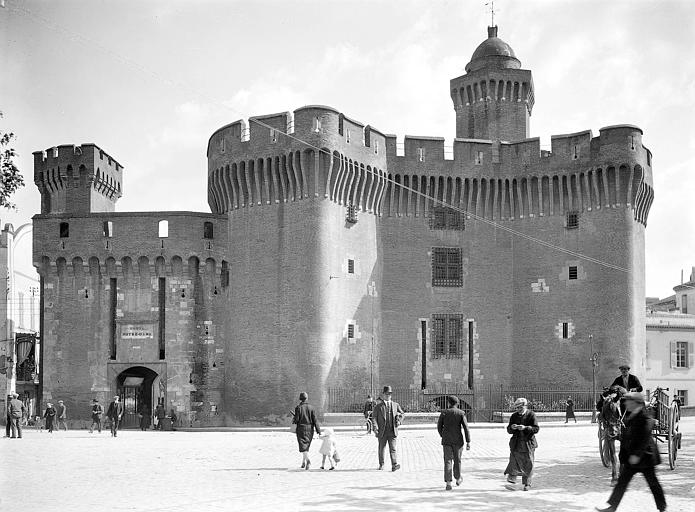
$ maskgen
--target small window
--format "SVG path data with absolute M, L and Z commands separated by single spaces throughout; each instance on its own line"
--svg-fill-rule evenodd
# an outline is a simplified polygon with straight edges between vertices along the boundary
M 203 237 L 205 239 L 206 239 L 210 240 L 214 238 L 213 223 L 211 222 L 204 222 Z
M 223 153 L 225 152 L 225 140 L 223 137 L 220 141 L 220 152 Z
M 463 285 L 461 248 L 432 248 L 432 286 L 453 287 L 460 287 Z
M 475 164 L 478 165 L 482 165 L 483 163 L 484 156 L 484 152 L 482 151 L 477 151 L 475 157 Z
M 61 222 L 59 228 L 60 239 L 61 238 L 68 238 L 69 236 L 69 223 L 65 222 Z
M 270 131 L 270 142 L 272 143 L 276 143 L 278 139 L 278 131 L 275 129 L 271 128 Z
M 417 149 L 417 157 L 419 162 L 424 162 L 425 160 L 425 148 L 421 148 L 423 147 Z
M 355 337 L 355 328 L 354 324 L 348 324 L 348 331 L 347 335 L 348 339 L 354 339 Z
M 319 117 L 315 117 L 313 121 L 313 131 L 317 133 L 321 131 L 321 121 Z
M 351 132 L 350 128 L 347 128 L 346 133 L 346 142 L 349 143 L 350 143 L 351 139 Z
M 354 259 L 348 259 L 348 273 L 350 274 L 354 274 L 355 272 L 355 270 Z
M 168 236 L 168 220 L 161 220 L 160 222 L 159 220 L 158 231 L 159 235 L 157 235 L 161 238 L 167 238 Z
M 576 266 L 570 266 L 569 269 L 569 280 L 577 280 L 578 276 L 578 267 Z
M 566 228 L 569 229 L 575 229 L 579 227 L 579 213 L 577 212 L 568 212 L 566 215 Z
M 688 296 L 687 294 L 683 294 L 681 298 L 681 311 L 684 315 L 688 313 Z
M 562 325 L 562 339 L 568 339 L 569 337 L 569 323 L 567 322 L 563 322 Z
M 111 238 L 113 235 L 113 222 L 111 221 L 104 221 L 103 224 L 103 236 L 107 238 Z

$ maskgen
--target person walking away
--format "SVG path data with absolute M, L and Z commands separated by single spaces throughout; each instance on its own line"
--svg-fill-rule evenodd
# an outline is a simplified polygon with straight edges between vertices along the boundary
M 57 424 L 56 429 L 59 430 L 61 429 L 61 424 L 65 431 L 69 430 L 68 429 L 66 424 L 67 414 L 66 407 L 64 404 L 63 400 L 59 400 L 56 410 L 57 410 L 57 414 L 56 418 L 57 420 Z
M 383 401 L 374 406 L 373 416 L 376 421 L 378 444 L 379 471 L 383 469 L 384 461 L 384 453 L 387 442 L 388 443 L 393 472 L 399 470 L 401 466 L 397 461 L 397 445 L 398 427 L 400 426 L 404 413 L 399 404 L 392 400 L 392 391 L 391 386 L 384 386 L 383 391 Z
M 330 461 L 330 471 L 335 469 L 333 458 L 337 450 L 334 432 L 332 428 L 327 427 L 323 429 L 323 433 L 319 436 L 322 440 L 322 444 L 318 452 L 322 454 L 322 460 L 321 469 L 325 469 L 326 460 Z
M 97 428 L 99 433 L 101 433 L 101 420 L 103 413 L 103 408 L 96 397 L 92 401 L 92 407 L 91 411 L 92 423 L 89 432 L 93 433 L 95 425 Z
M 150 416 L 151 416 L 149 407 L 146 403 L 142 403 L 138 414 L 139 418 L 139 426 L 141 431 L 145 431 L 149 428 L 150 424 Z
M 110 404 L 107 412 L 107 416 L 110 420 L 111 426 L 111 433 L 112 437 L 117 437 L 117 434 L 120 423 L 121 418 L 123 414 L 124 409 L 123 405 L 120 401 L 120 397 L 116 395 L 113 400 Z
M 515 490 L 518 475 L 522 476 L 523 491 L 528 491 L 532 483 L 535 449 L 538 445 L 535 436 L 539 430 L 539 426 L 535 414 L 527 408 L 528 401 L 524 398 L 518 398 L 513 405 L 516 410 L 511 416 L 507 428 L 507 432 L 512 435 L 509 443 L 510 449 L 510 456 L 508 465 L 504 473 L 507 477 L 508 489 Z
M 566 402 L 566 413 L 565 424 L 567 424 L 569 420 L 569 419 L 573 419 L 576 424 L 576 419 L 574 411 L 574 403 L 571 397 L 569 396 L 568 395 Z
M 461 470 L 461 457 L 464 441 L 464 434 L 466 443 L 466 450 L 470 450 L 470 435 L 464 411 L 459 408 L 459 401 L 458 397 L 450 395 L 447 399 L 448 408 L 441 412 L 438 421 L 437 428 L 440 436 L 443 449 L 444 467 L 444 478 L 446 485 L 446 490 L 452 490 L 452 465 L 453 467 L 453 476 L 456 480 L 457 487 L 462 483 Z
M 317 422 L 314 408 L 308 402 L 308 394 L 302 391 L 299 396 L 300 403 L 295 408 L 293 416 L 293 423 L 296 424 L 296 435 L 299 451 L 302 455 L 302 460 L 301 469 L 309 470 L 310 466 L 309 451 L 311 443 L 313 439 L 314 431 L 321 436 L 321 429 Z
M 43 416 L 46 421 L 46 428 L 50 434 L 52 433 L 54 428 L 55 417 L 57 413 L 56 409 L 54 408 L 52 403 L 48 402 Z
M 157 405 L 155 409 L 155 415 L 157 419 L 157 424 L 156 429 L 159 430 L 163 430 L 163 424 L 162 420 L 166 417 L 166 411 L 164 406 L 161 400 L 160 400 Z
M 19 395 L 15 392 L 13 392 L 11 401 L 9 403 L 9 413 L 11 425 L 10 438 L 22 438 L 22 421 L 26 413 L 26 408 L 22 401 L 18 400 Z
M 615 512 L 618 507 L 631 480 L 636 473 L 641 472 L 644 476 L 653 495 L 658 511 L 666 511 L 666 502 L 663 490 L 655 474 L 655 466 L 661 463 L 660 455 L 655 441 L 651 434 L 654 421 L 646 411 L 644 398 L 641 392 L 632 392 L 625 395 L 625 403 L 626 413 L 623 421 L 625 425 L 622 435 L 620 446 L 619 457 L 621 468 L 617 483 L 608 499 L 607 506 L 603 508 L 595 507 L 598 512 Z
M 370 434 L 373 429 L 371 419 L 374 407 L 374 402 L 371 395 L 367 395 L 367 399 L 366 400 L 363 408 L 363 412 L 364 416 L 367 421 L 367 434 Z

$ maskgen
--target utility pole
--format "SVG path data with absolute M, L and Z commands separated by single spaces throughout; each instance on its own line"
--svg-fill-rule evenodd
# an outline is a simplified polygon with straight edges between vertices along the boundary
M 591 356 L 589 359 L 592 365 L 592 420 L 591 418 L 592 423 L 596 423 L 596 409 L 594 405 L 596 402 L 596 386 L 595 377 L 596 369 L 598 366 L 598 360 L 599 356 L 598 352 L 594 351 L 593 339 L 593 335 L 590 334 L 589 336 Z
M 371 298 L 371 336 L 370 359 L 370 395 L 374 396 L 374 381 L 373 383 L 374 375 L 374 339 L 375 341 L 374 333 L 375 329 L 374 306 L 374 302 L 376 295 L 376 285 L 373 280 L 368 286 L 368 292 Z

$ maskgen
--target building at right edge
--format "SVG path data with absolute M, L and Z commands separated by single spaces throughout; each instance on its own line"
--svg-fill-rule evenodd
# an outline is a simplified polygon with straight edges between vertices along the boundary
M 326 404 L 326 388 L 376 387 L 385 384 L 410 389 L 475 389 L 486 384 L 589 386 L 592 380 L 591 349 L 599 354 L 596 385 L 611 383 L 620 362 L 628 362 L 637 375 L 645 374 L 645 227 L 653 198 L 651 153 L 642 143 L 642 129 L 628 124 L 604 127 L 595 138 L 589 130 L 552 137 L 550 151 L 541 150 L 539 138 L 529 138 L 529 121 L 536 97 L 530 70 L 524 70 L 511 47 L 497 37 L 497 27 L 488 28 L 488 38 L 477 47 L 463 75 L 451 80 L 449 89 L 456 117 L 456 136 L 451 153 L 439 137 L 405 136 L 403 148 L 389 135 L 325 106 L 307 106 L 288 113 L 251 118 L 248 132 L 241 120 L 213 132 L 208 147 L 209 204 L 213 213 L 228 215 L 232 288 L 239 291 L 230 326 L 234 335 L 231 350 L 240 354 L 228 369 L 234 377 L 225 387 L 230 396 L 252 396 L 274 370 L 271 386 L 289 400 L 299 387 L 308 389 L 320 406 Z

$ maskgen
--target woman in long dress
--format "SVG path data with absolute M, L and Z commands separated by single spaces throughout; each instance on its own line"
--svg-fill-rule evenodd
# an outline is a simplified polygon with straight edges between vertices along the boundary
M 531 487 L 535 448 L 538 446 L 535 435 L 540 430 L 534 412 L 527 409 L 527 400 L 521 397 L 515 401 L 514 406 L 516 410 L 512 415 L 507 428 L 507 432 L 512 435 L 510 442 L 510 456 L 508 465 L 504 472 L 507 476 L 508 488 L 514 490 L 518 475 L 522 476 L 523 491 L 527 491 Z
M 314 408 L 307 403 L 308 397 L 307 392 L 301 392 L 299 396 L 300 403 L 296 407 L 294 413 L 293 421 L 296 425 L 296 434 L 299 451 L 302 455 L 302 461 L 301 468 L 306 470 L 310 469 L 309 450 L 315 432 L 320 435 L 321 431 L 320 427 L 317 422 Z

